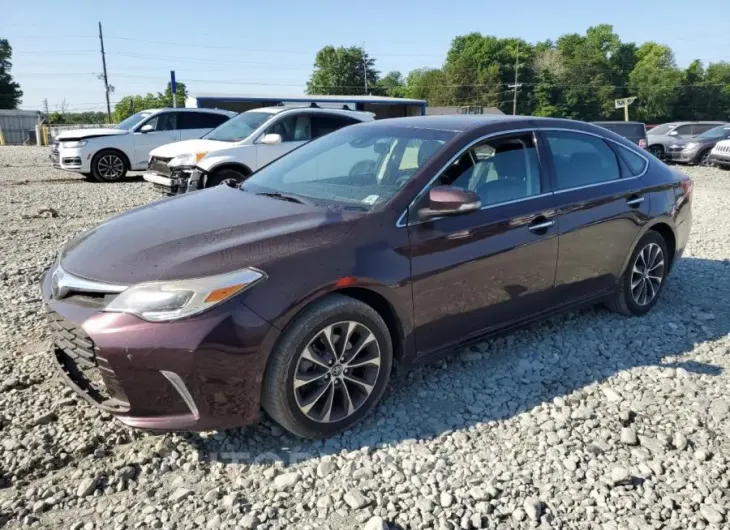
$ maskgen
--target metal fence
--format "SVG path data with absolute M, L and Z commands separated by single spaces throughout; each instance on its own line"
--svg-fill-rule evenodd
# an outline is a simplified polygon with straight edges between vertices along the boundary
M 36 125 L 40 124 L 41 114 L 37 111 L 7 110 L 0 110 L 0 145 L 15 145 L 36 144 Z
M 104 128 L 113 127 L 113 125 L 107 124 L 94 123 L 90 124 L 71 124 L 57 125 L 51 124 L 49 127 L 49 134 L 50 138 L 54 138 L 56 136 L 61 132 L 74 130 L 85 129 Z

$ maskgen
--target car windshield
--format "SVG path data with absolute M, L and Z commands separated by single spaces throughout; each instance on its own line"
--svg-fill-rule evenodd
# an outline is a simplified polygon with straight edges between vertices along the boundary
M 665 135 L 675 128 L 675 125 L 671 124 L 663 124 L 655 127 L 646 132 L 649 135 Z
M 697 136 L 699 138 L 716 139 L 725 138 L 730 132 L 730 126 L 722 125 L 708 130 Z
M 356 210 L 369 211 L 382 208 L 455 133 L 448 131 L 380 125 L 354 125 L 336 131 L 304 145 L 259 170 L 241 185 L 241 189 L 247 192 L 289 197 L 325 206 Z
M 240 114 L 225 122 L 204 136 L 205 139 L 227 142 L 236 142 L 241 141 L 247 138 L 257 129 L 268 120 L 272 118 L 275 114 L 270 113 L 249 111 Z
M 136 125 L 141 121 L 146 118 L 153 113 L 149 111 L 141 111 L 130 116 L 118 124 L 114 127 L 115 129 L 128 130 L 132 129 Z

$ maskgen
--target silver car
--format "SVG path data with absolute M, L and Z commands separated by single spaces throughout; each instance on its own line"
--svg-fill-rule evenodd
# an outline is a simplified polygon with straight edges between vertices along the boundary
M 706 131 L 727 123 L 720 121 L 679 121 L 659 125 L 647 131 L 648 149 L 657 158 L 664 159 L 671 145 L 674 144 L 683 137 L 689 137 L 698 135 Z

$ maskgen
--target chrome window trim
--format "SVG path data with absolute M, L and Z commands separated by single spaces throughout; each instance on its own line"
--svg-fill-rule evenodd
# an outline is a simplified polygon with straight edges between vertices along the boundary
M 455 154 L 435 175 L 424 187 L 409 204 L 399 217 L 396 223 L 396 227 L 401 228 L 426 222 L 422 221 L 406 224 L 405 219 L 408 212 L 443 172 L 461 156 L 475 145 L 490 138 L 517 133 L 554 131 L 567 132 L 592 136 L 611 143 L 629 151 L 643 158 L 645 162 L 644 170 L 638 175 L 618 178 L 613 180 L 553 191 L 500 203 L 491 204 L 483 206 L 480 211 L 489 208 L 514 203 L 545 196 L 610 184 L 619 181 L 638 179 L 646 174 L 649 168 L 650 161 L 647 156 L 617 141 L 593 132 L 557 127 L 527 127 L 495 132 L 485 135 L 469 143 Z M 444 216 L 428 219 L 432 221 L 444 218 Z

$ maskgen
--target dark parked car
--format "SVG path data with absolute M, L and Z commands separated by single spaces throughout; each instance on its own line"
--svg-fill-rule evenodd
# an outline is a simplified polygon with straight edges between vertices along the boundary
M 256 421 L 261 407 L 290 432 L 307 437 L 332 436 L 362 419 L 381 398 L 396 361 L 402 370 L 483 337 L 581 305 L 602 302 L 621 314 L 641 316 L 653 308 L 672 266 L 685 249 L 691 224 L 691 181 L 614 133 L 586 123 L 558 119 L 492 116 L 436 116 L 390 119 L 345 128 L 308 143 L 258 171 L 240 186 L 221 186 L 161 201 L 121 214 L 71 240 L 41 282 L 54 340 L 53 361 L 74 390 L 130 426 L 166 430 L 222 429 Z
M 714 146 L 720 141 L 730 138 L 730 124 L 726 124 L 706 131 L 699 135 L 688 138 L 682 138 L 670 145 L 668 150 L 665 154 L 665 159 L 669 161 L 706 166 L 711 165 L 711 152 Z
M 640 147 L 645 149 L 648 147 L 647 138 L 647 131 L 644 123 L 638 122 L 616 121 L 597 121 L 593 123 L 626 138 L 636 144 Z

